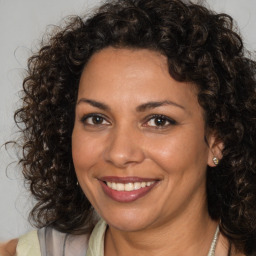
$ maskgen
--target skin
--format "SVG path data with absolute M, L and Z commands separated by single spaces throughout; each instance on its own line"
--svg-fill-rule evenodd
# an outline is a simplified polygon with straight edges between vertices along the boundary
M 7 241 L 9 242 L 0 243 L 0 255 L 3 256 L 14 256 L 16 252 L 16 247 L 18 243 L 18 239 L 13 239 L 11 240 Z
M 196 87 L 192 84 L 176 81 L 169 75 L 166 57 L 154 51 L 146 50 L 116 49 L 109 47 L 93 55 L 82 73 L 79 87 L 75 121 L 72 139 L 72 151 L 74 164 L 79 183 L 85 194 L 96 210 L 105 220 L 108 224 L 105 240 L 105 255 L 207 255 L 217 224 L 208 216 L 206 197 L 206 171 L 207 165 L 214 166 L 212 160 L 213 156 L 221 157 L 220 145 L 216 142 L 214 136 L 205 130 L 204 113 L 197 100 Z M 144 196 L 134 201 L 126 203 L 116 201 L 105 194 L 99 181 L 103 176 L 111 176 L 126 177 L 133 176 L 157 180 L 157 184 Z M 227 249 L 224 242 L 224 246 L 218 245 L 218 251 L 219 255 L 226 253 Z M 162 115 L 160 125 L 152 115 Z M 160 106 L 149 105 L 148 102 L 163 102 Z M 92 113 L 97 114 L 100 118 L 90 117 Z M 205 141 L 206 136 L 208 145 Z

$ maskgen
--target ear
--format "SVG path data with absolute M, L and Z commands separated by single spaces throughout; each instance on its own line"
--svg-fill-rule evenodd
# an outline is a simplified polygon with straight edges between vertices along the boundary
M 219 139 L 216 136 L 212 135 L 208 137 L 209 152 L 208 157 L 208 165 L 211 167 L 216 167 L 216 165 L 218 164 L 214 163 L 214 158 L 218 158 L 217 159 L 219 162 L 222 158 L 223 157 L 222 152 L 224 148 L 224 143 Z

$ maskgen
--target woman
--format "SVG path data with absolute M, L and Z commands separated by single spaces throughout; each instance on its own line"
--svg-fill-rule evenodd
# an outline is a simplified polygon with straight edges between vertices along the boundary
M 38 53 L 30 58 L 27 77 L 24 82 L 23 107 L 16 112 L 16 122 L 26 126 L 21 126 L 24 156 L 21 160 L 24 176 L 37 203 L 31 214 L 40 229 L 21 238 L 17 247 L 17 255 L 85 255 L 89 256 L 142 255 L 256 255 L 255 237 L 256 233 L 256 163 L 255 158 L 256 146 L 256 125 L 255 62 L 246 57 L 241 38 L 233 30 L 231 17 L 223 14 L 216 14 L 201 6 L 176 0 L 116 0 L 104 5 L 87 19 L 73 18 L 65 28 L 58 30 Z

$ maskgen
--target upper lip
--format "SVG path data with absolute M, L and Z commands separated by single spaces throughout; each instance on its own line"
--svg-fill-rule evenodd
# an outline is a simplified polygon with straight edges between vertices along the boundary
M 122 177 L 116 176 L 105 176 L 98 179 L 104 182 L 108 182 L 123 183 L 125 184 L 126 183 L 143 182 L 158 181 L 158 179 L 150 178 L 145 178 L 133 176 Z

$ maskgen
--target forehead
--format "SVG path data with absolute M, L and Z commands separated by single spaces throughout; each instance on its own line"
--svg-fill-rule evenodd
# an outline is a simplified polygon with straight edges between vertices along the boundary
M 152 75 L 151 71 L 154 70 L 163 73 L 169 77 L 167 62 L 167 58 L 163 55 L 158 52 L 150 50 L 144 49 L 136 49 L 118 48 L 108 47 L 92 55 L 86 66 L 82 75 L 83 76 L 98 78 L 104 77 L 106 79 L 111 76 L 112 77 L 118 78 L 118 74 L 120 73 L 124 74 L 130 78 L 138 79 L 138 78 L 143 70 L 144 78 Z
M 167 58 L 158 52 L 145 49 L 118 49 L 110 47 L 97 52 L 93 55 L 87 64 L 82 74 L 79 87 L 78 97 L 93 97 L 94 99 L 107 101 L 110 100 L 115 101 L 120 104 L 120 101 L 129 103 L 130 102 L 141 104 L 144 101 L 175 100 L 184 104 L 193 102 L 194 105 L 198 105 L 197 98 L 197 93 L 194 85 L 190 83 L 176 81 L 169 75 L 168 62 Z

